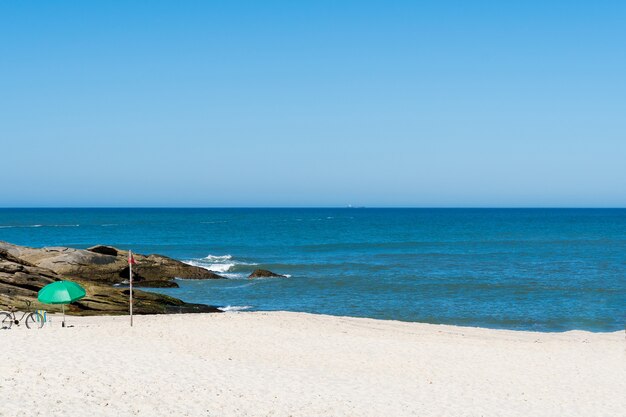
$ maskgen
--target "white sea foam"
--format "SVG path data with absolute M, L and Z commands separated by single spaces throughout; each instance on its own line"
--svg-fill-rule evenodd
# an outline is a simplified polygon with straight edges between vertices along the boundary
M 220 275 L 226 278 L 233 279 L 245 279 L 247 278 L 249 274 L 245 273 L 231 273 L 225 272 L 227 273 L 221 273 Z
M 226 254 L 228 255 L 210 255 L 210 254 L 203 259 L 205 259 L 212 262 L 219 262 L 228 260 L 232 259 L 232 255 Z
M 29 228 L 50 227 L 78 227 L 81 225 L 77 224 L 57 224 L 47 225 L 37 224 L 33 224 L 31 225 L 0 225 L 0 228 Z
M 211 271 L 219 273 L 225 273 L 229 271 L 229 270 L 237 264 L 234 263 L 215 263 L 205 267 Z
M 205 269 L 209 269 L 208 265 L 207 265 L 204 263 L 193 260 L 186 260 L 182 262 L 184 263 L 193 266 L 200 267 Z
M 185 261 L 184 262 L 190 265 L 200 267 L 219 274 L 227 278 L 238 279 L 247 278 L 246 274 L 241 272 L 237 273 L 231 270 L 239 265 L 252 266 L 257 264 L 243 262 L 234 260 L 232 255 L 228 254 L 224 255 L 213 255 L 209 254 L 204 258 L 198 258 Z
M 222 307 L 218 307 L 218 309 L 224 312 L 234 312 L 246 310 L 252 308 L 251 306 L 233 306 L 227 305 L 229 306 Z
M 44 225 L 38 224 L 36 225 L 0 225 L 0 228 L 30 228 L 41 227 Z
M 258 263 L 249 263 L 233 259 L 233 256 L 229 254 L 223 255 L 212 255 L 210 254 L 203 258 L 190 259 L 182 262 L 190 265 L 203 268 L 229 279 L 247 279 L 249 275 L 257 264 Z M 288 278 L 292 278 L 290 274 L 281 274 Z M 264 278 L 260 278 L 256 281 L 266 279 Z M 271 280 L 271 277 L 266 278 Z

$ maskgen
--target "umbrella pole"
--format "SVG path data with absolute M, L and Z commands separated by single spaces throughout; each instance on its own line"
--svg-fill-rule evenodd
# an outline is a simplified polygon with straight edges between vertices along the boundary
M 64 304 L 62 304 L 63 318 L 62 327 L 65 327 L 65 313 Z

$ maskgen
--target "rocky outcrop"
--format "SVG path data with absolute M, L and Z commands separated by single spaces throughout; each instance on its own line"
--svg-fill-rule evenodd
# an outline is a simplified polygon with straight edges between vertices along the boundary
M 33 248 L 15 245 L 0 241 L 0 255 L 4 254 L 5 258 L 10 257 L 34 266 L 51 270 L 58 274 L 108 284 L 122 284 L 129 279 L 128 252 L 108 246 L 95 246 L 85 250 L 65 247 L 55 247 Z M 156 282 L 170 282 L 173 278 L 196 279 L 223 279 L 223 277 L 205 269 L 187 264 L 165 256 L 132 254 L 137 263 L 133 268 L 134 283 L 140 287 L 145 281 L 150 287 L 175 286 L 167 284 L 159 284 Z
M 118 255 L 118 251 L 117 249 L 110 246 L 98 245 L 94 246 L 87 249 L 88 251 L 105 255 L 116 256 Z
M 287 276 L 278 274 L 268 270 L 258 269 L 254 271 L 248 276 L 249 279 L 260 278 L 287 278 Z
M 93 274 L 101 279 L 88 279 L 87 270 L 95 272 L 101 264 L 109 268 L 114 264 L 119 263 L 116 256 L 67 248 L 53 248 L 37 249 L 27 248 L 0 242 L 0 311 L 13 307 L 24 309 L 26 300 L 32 302 L 31 308 L 41 308 L 52 312 L 61 311 L 61 306 L 39 304 L 36 293 L 44 286 L 52 282 L 63 279 L 71 279 L 84 287 L 87 293 L 86 297 L 66 307 L 66 313 L 86 315 L 109 314 L 126 314 L 128 310 L 128 288 L 111 286 L 114 280 L 108 278 L 110 272 Z M 134 293 L 134 311 L 138 314 L 205 312 L 220 312 L 216 307 L 197 304 L 190 304 L 169 296 L 137 290 Z M 145 282 L 155 286 L 171 286 L 170 277 L 167 272 L 160 274 L 152 271 L 162 279 Z M 139 259 L 148 258 L 136 255 L 137 269 L 141 268 Z M 85 263 L 87 259 L 95 262 L 90 268 Z M 124 282 L 117 273 L 115 281 Z M 69 273 L 66 271 L 78 271 L 81 275 Z M 98 256 L 93 258 L 84 251 Z M 115 259 L 100 258 L 100 255 Z M 76 262 L 67 266 L 65 262 Z

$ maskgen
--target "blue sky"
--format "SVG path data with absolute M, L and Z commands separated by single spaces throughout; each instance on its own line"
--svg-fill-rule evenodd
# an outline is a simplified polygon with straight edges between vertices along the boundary
M 523 2 L 401 1 L 249 1 L 142 1 L 5 1 L 0 3 L 0 143 L 2 151 L 0 206 L 413 206 L 422 207 L 626 206 L 626 2 L 529 1 Z

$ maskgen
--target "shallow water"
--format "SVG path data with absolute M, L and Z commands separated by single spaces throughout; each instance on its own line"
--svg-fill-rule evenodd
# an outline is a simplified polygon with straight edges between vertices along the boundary
M 626 209 L 571 209 L 0 209 L 0 240 L 31 246 L 63 245 L 83 248 L 96 244 L 108 244 L 142 253 L 160 253 L 214 270 L 231 279 L 222 281 L 178 281 L 180 288 L 158 290 L 191 302 L 214 304 L 234 309 L 283 310 L 487 327 L 547 331 L 578 329 L 604 331 L 622 330 L 626 321 Z M 289 279 L 245 280 L 246 275 L 258 267 L 289 275 Z

